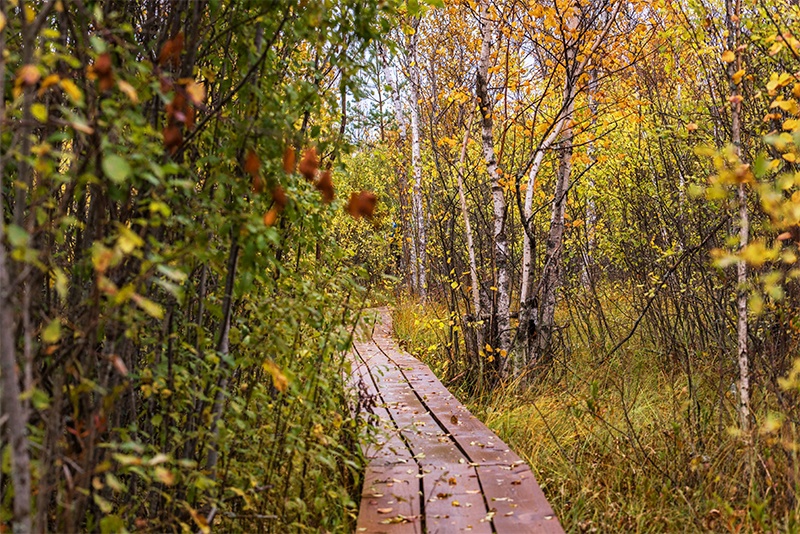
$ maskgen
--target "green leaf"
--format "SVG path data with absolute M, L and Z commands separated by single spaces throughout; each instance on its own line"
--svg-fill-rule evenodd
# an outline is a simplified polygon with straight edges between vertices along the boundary
M 125 159 L 117 155 L 111 155 L 105 156 L 102 162 L 102 168 L 107 177 L 113 182 L 118 184 L 123 182 L 130 177 L 132 171 L 130 166 Z
M 164 315 L 164 311 L 162 307 L 158 304 L 148 299 L 137 294 L 133 294 L 132 298 L 137 305 L 144 311 L 149 315 L 157 319 L 162 319 Z
M 38 103 L 34 103 L 31 107 L 31 113 L 35 119 L 41 123 L 46 123 L 48 116 L 48 111 L 45 105 Z
M 407 5 L 407 9 L 410 16 L 418 16 L 421 10 L 418 0 L 408 0 Z
M 29 239 L 29 235 L 23 228 L 19 226 L 14 224 L 9 224 L 6 230 L 10 244 L 15 248 L 19 248 L 23 247 L 27 245 Z
M 93 496 L 93 498 L 95 503 L 101 511 L 105 514 L 109 514 L 113 509 L 113 505 L 108 501 L 96 493 Z
M 48 344 L 54 344 L 59 341 L 61 334 L 61 324 L 60 319 L 56 318 L 51 321 L 45 328 L 42 332 L 41 337 L 42 337 L 42 341 Z

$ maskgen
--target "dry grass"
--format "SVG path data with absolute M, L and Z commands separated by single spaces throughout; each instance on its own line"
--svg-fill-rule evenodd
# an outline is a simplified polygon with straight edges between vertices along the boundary
M 762 424 L 751 453 L 735 430 L 734 398 L 725 386 L 721 400 L 718 366 L 713 362 L 694 368 L 691 384 L 683 372 L 661 366 L 652 350 L 637 349 L 634 341 L 632 350 L 624 351 L 599 368 L 592 364 L 590 350 L 573 347 L 568 364 L 558 378 L 524 389 L 513 383 L 482 398 L 471 397 L 464 391 L 459 392 L 472 411 L 528 461 L 566 529 L 573 532 L 800 532 L 800 507 L 795 496 L 800 494 L 797 454 L 797 425 L 788 421 L 778 429 L 769 423 Z M 420 355 L 441 373 L 444 358 L 429 347 L 442 342 L 442 321 L 447 309 L 400 303 L 395 311 L 395 331 L 410 352 Z M 757 420 L 764 423 L 776 404 L 769 396 L 757 393 L 754 405 L 759 407 Z

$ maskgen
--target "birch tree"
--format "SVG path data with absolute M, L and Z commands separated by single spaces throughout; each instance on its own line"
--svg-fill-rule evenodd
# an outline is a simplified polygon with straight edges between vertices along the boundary
M 525 200 L 523 223 L 525 227 L 523 247 L 523 260 L 520 296 L 520 328 L 518 333 L 516 361 L 522 360 L 519 367 L 537 363 L 549 349 L 554 322 L 557 291 L 561 283 L 560 271 L 564 237 L 564 217 L 570 181 L 573 133 L 570 125 L 574 115 L 576 97 L 580 88 L 579 81 L 592 58 L 608 35 L 623 3 L 617 1 L 584 52 L 580 53 L 581 42 L 599 18 L 599 12 L 575 10 L 566 20 L 562 31 L 564 75 L 561 105 L 548 134 L 532 153 Z M 545 156 L 560 136 L 559 161 L 542 273 L 536 291 L 532 291 L 531 276 L 533 266 L 531 218 L 534 186 Z M 535 339 L 531 334 L 536 331 Z
M 420 94 L 420 71 L 418 63 L 418 36 L 419 18 L 412 26 L 413 31 L 408 40 L 407 53 L 407 66 L 410 89 L 411 139 L 411 158 L 413 179 L 412 190 L 412 222 L 414 239 L 412 245 L 411 262 L 414 270 L 416 294 L 424 301 L 427 293 L 426 268 L 427 259 L 426 250 L 427 237 L 422 197 L 422 171 L 420 129 L 420 108 L 419 104 Z
M 500 376 L 505 375 L 506 357 L 510 348 L 510 281 L 508 259 L 508 245 L 505 229 L 506 206 L 505 189 L 501 181 L 502 177 L 499 171 L 494 149 L 493 112 L 493 100 L 489 93 L 488 82 L 495 28 L 488 1 L 482 1 L 479 10 L 481 40 L 481 49 L 476 77 L 476 93 L 481 121 L 481 146 L 487 173 L 491 182 L 492 197 L 493 243 L 496 294 L 493 317 L 497 331 L 496 346 L 492 349 L 500 355 L 497 367 Z
M 723 54 L 723 60 L 732 60 L 727 62 L 727 74 L 729 79 L 731 114 L 731 141 L 736 158 L 740 160 L 742 156 L 741 129 L 741 103 L 742 99 L 740 87 L 737 81 L 737 74 L 742 67 L 741 54 L 738 48 L 740 32 L 741 0 L 725 0 L 727 35 L 728 50 Z M 738 394 L 740 423 L 745 438 L 749 440 L 750 420 L 750 388 L 749 379 L 747 285 L 747 264 L 741 257 L 737 263 L 737 359 L 739 370 Z M 743 250 L 747 247 L 749 238 L 749 215 L 747 205 L 747 193 L 745 181 L 741 181 L 737 188 L 737 196 L 739 215 L 739 251 Z

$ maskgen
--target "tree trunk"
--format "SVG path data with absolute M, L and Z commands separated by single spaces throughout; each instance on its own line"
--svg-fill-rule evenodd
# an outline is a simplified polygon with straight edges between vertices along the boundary
M 412 215 L 415 238 L 412 245 L 412 268 L 415 272 L 417 294 L 424 301 L 427 293 L 426 270 L 426 231 L 422 200 L 422 169 L 421 164 L 419 94 L 419 68 L 417 62 L 417 35 L 416 33 L 409 38 L 409 73 L 411 89 L 411 121 L 413 185 L 412 190 Z
M 400 271 L 407 284 L 411 288 L 412 292 L 416 292 L 416 256 L 411 245 L 413 239 L 407 207 L 409 205 L 408 198 L 408 176 L 406 168 L 402 165 L 398 165 L 395 170 L 400 201 L 399 206 L 400 211 L 401 251 Z M 399 153 L 403 155 L 406 139 L 406 132 L 400 95 L 397 73 L 391 67 L 387 57 L 385 48 L 380 44 L 379 48 L 384 76 L 389 84 L 397 129 L 398 134 L 397 149 Z
M 483 361 L 479 353 L 484 342 L 482 326 L 480 325 L 482 312 L 480 298 L 480 287 L 478 278 L 476 256 L 471 226 L 465 193 L 464 180 L 465 164 L 467 148 L 474 119 L 474 115 L 471 114 L 464 136 L 456 175 L 462 216 L 464 222 L 466 242 L 469 262 L 472 304 L 472 314 L 475 319 L 474 331 L 475 335 L 477 352 L 473 355 L 479 367 L 479 378 L 483 378 Z
M 499 360 L 497 366 L 499 377 L 506 375 L 506 357 L 510 348 L 510 300 L 509 289 L 510 281 L 508 261 L 508 245 L 505 230 L 505 222 L 506 208 L 505 191 L 498 168 L 493 143 L 493 121 L 492 114 L 493 102 L 488 91 L 488 72 L 494 35 L 494 24 L 490 17 L 488 2 L 480 2 L 480 28 L 482 36 L 482 46 L 476 80 L 476 95 L 478 99 L 482 130 L 482 150 L 488 175 L 491 181 L 493 208 L 493 230 L 496 300 L 494 312 L 497 334 L 493 353 Z
M 595 232 L 597 217 L 595 202 L 595 185 L 594 178 L 590 174 L 587 184 L 586 211 L 585 229 L 587 242 L 583 269 L 581 275 L 581 283 L 584 289 L 588 289 L 591 284 L 594 251 L 596 243 Z M 592 133 L 596 130 L 598 105 L 596 100 L 597 86 L 597 68 L 593 66 L 589 73 L 589 81 L 587 97 L 589 109 L 591 116 Z M 586 151 L 592 166 L 596 161 L 594 139 L 587 146 Z
M 738 391 L 739 395 L 739 412 L 741 428 L 746 440 L 749 442 L 750 423 L 750 397 L 748 339 L 747 286 L 747 266 L 744 260 L 738 260 L 737 268 L 737 344 L 739 375 Z M 741 126 L 740 122 L 741 104 L 736 98 L 741 92 L 739 86 L 734 80 L 734 75 L 741 67 L 741 55 L 737 49 L 740 30 L 741 0 L 726 0 L 726 22 L 728 29 L 728 50 L 735 52 L 735 61 L 728 63 L 727 70 L 731 95 L 731 140 L 737 157 L 741 158 Z M 745 183 L 738 185 L 737 196 L 739 207 L 739 251 L 747 246 L 749 238 L 749 215 L 747 207 L 747 194 Z
M 535 350 L 532 360 L 528 362 L 538 366 L 549 363 L 552 357 L 551 348 L 552 335 L 555 324 L 555 314 L 557 291 L 561 284 L 561 260 L 563 249 L 565 226 L 564 219 L 572 165 L 571 161 L 573 152 L 573 134 L 571 122 L 574 113 L 575 87 L 577 83 L 575 64 L 577 49 L 575 41 L 569 41 L 566 46 L 565 56 L 566 74 L 564 96 L 564 124 L 559 152 L 559 162 L 552 208 L 550 226 L 546 246 L 544 267 L 539 285 L 539 317 L 535 342 Z M 578 24 L 577 18 L 573 17 L 567 22 L 571 30 L 576 29 Z

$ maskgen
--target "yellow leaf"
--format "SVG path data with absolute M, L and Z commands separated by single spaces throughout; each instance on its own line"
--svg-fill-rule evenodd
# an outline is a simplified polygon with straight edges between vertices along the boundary
M 170 486 L 175 483 L 175 477 L 173 473 L 168 469 L 160 466 L 155 468 L 155 475 L 158 480 L 165 485 Z
M 733 74 L 732 79 L 735 84 L 739 84 L 741 81 L 745 73 L 745 69 L 740 69 L 735 73 Z
M 119 89 L 125 94 L 132 103 L 136 104 L 139 102 L 138 95 L 136 91 L 132 85 L 127 82 L 123 80 L 119 80 L 118 85 Z
M 791 131 L 797 129 L 800 124 L 800 120 L 794 119 L 787 119 L 783 124 L 782 128 L 786 131 Z
M 206 95 L 205 87 L 203 85 L 196 82 L 193 79 L 186 87 L 187 94 L 195 105 L 201 105 L 205 101 Z
M 52 320 L 42 332 L 41 336 L 44 343 L 51 344 L 55 344 L 60 339 L 61 333 L 61 321 L 57 318 Z
M 7 20 L 5 16 L 1 11 L 0 13 L 0 32 L 1 30 L 2 32 L 6 25 L 6 20 Z
M 288 380 L 277 365 L 270 359 L 266 359 L 262 366 L 272 377 L 274 387 L 282 393 L 286 391 L 288 387 Z
M 185 505 L 195 523 L 199 527 L 201 534 L 210 534 L 211 530 L 207 521 L 205 517 L 196 510 L 190 507 L 187 503 Z
M 134 293 L 131 297 L 134 302 L 146 313 L 152 317 L 158 319 L 162 319 L 164 314 L 163 308 L 158 304 L 138 294 Z
M 67 95 L 76 103 L 81 103 L 83 99 L 83 94 L 81 91 L 73 81 L 66 79 L 62 79 L 59 84 Z
M 735 59 L 735 55 L 733 51 L 727 50 L 722 54 L 721 58 L 723 62 L 727 63 L 731 63 L 736 60 Z
M 41 123 L 46 123 L 48 116 L 48 111 L 45 105 L 38 103 L 34 103 L 31 107 L 31 113 L 36 120 Z

